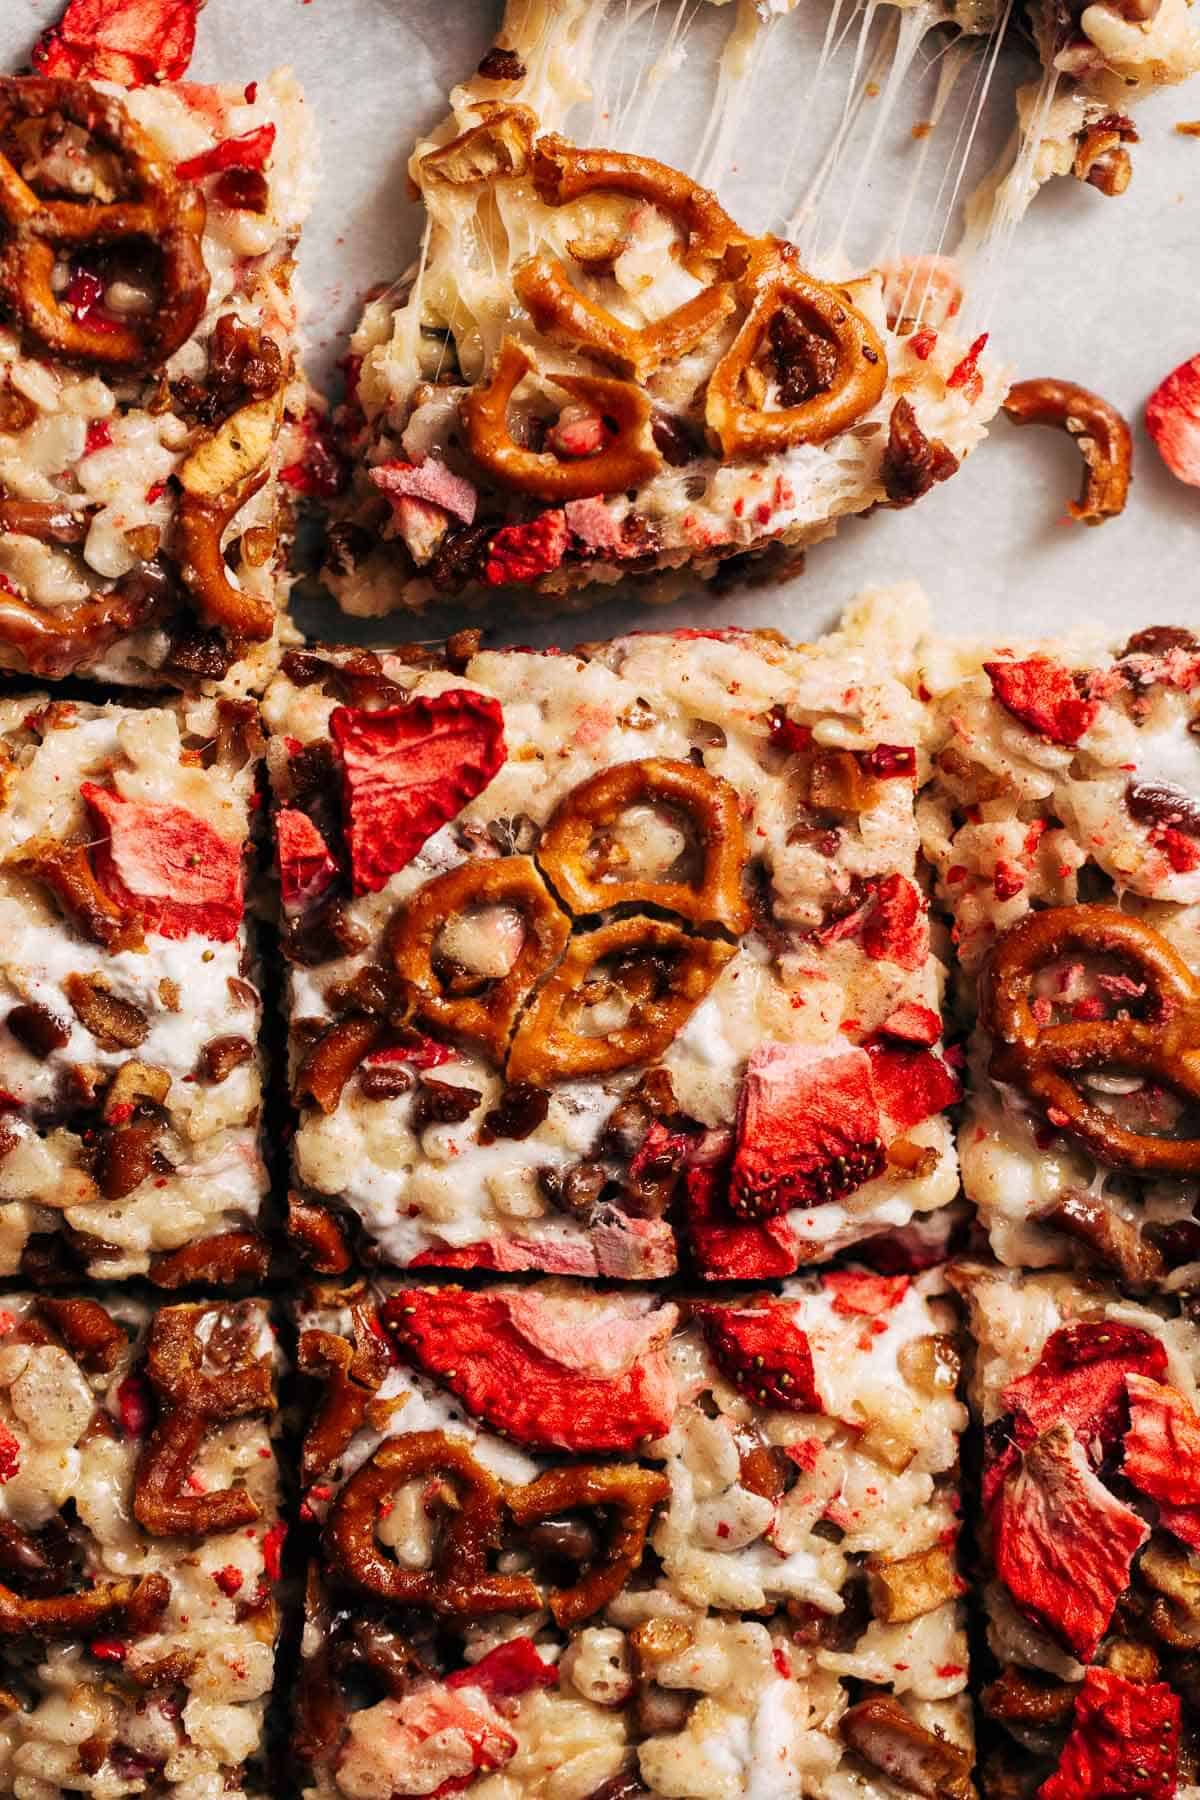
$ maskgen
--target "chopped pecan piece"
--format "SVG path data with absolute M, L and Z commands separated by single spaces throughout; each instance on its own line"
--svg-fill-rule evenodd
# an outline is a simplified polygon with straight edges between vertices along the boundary
M 1141 1287 L 1153 1282 L 1164 1272 L 1165 1262 L 1161 1253 L 1150 1240 L 1139 1232 L 1137 1226 L 1123 1219 L 1108 1205 L 1082 1192 L 1070 1192 L 1039 1216 L 1043 1223 L 1073 1238 L 1087 1248 L 1103 1266 L 1117 1270 L 1123 1280 Z
M 173 1290 L 192 1285 L 228 1286 L 245 1281 L 257 1281 L 266 1278 L 270 1267 L 270 1249 L 266 1240 L 253 1231 L 229 1231 L 199 1239 L 174 1251 L 155 1258 L 149 1276 L 152 1286 L 161 1289 Z
M 143 1043 L 149 1032 L 149 1022 L 140 1008 L 112 993 L 103 976 L 72 973 L 65 978 L 63 985 L 67 998 L 76 1016 L 104 1050 L 136 1049 Z
M 1015 1665 L 1007 1665 L 999 1678 L 983 1689 L 980 1705 L 989 1717 L 1008 1724 L 1032 1725 L 1039 1727 L 1067 1725 L 1073 1715 L 1076 1687 Z
M 902 396 L 892 408 L 888 438 L 880 468 L 880 480 L 891 506 L 899 508 L 907 507 L 923 497 L 934 485 L 950 478 L 958 469 L 958 460 L 941 440 L 928 438 L 920 426 L 911 402 Z
M 129 1124 L 111 1131 L 100 1145 L 96 1155 L 95 1175 L 100 1191 L 106 1199 L 115 1200 L 125 1198 L 146 1180 L 157 1167 L 157 1143 L 160 1127 L 156 1124 Z
M 932 1800 L 971 1800 L 971 1757 L 967 1750 L 918 1725 L 891 1694 L 877 1694 L 851 1707 L 838 1722 L 842 1738 L 863 1760 L 896 1782 L 902 1789 Z
M 43 835 L 26 842 L 7 864 L 17 872 L 40 882 L 51 891 L 65 915 L 82 935 L 112 952 L 140 949 L 145 942 L 142 917 L 119 908 L 98 884 L 85 844 L 71 844 Z
M 51 1012 L 49 1008 L 36 1001 L 12 1007 L 4 1022 L 11 1034 L 31 1055 L 43 1060 L 68 1043 L 70 1038 L 70 1027 Z
M 254 1046 L 244 1037 L 233 1034 L 212 1039 L 204 1045 L 200 1054 L 198 1072 L 202 1080 L 215 1084 L 225 1081 L 234 1069 L 253 1059 L 255 1053 Z
M 132 1058 L 119 1068 L 113 1078 L 104 1102 L 103 1117 L 107 1124 L 119 1125 L 129 1120 L 139 1105 L 161 1106 L 166 1099 L 172 1080 L 167 1071 Z

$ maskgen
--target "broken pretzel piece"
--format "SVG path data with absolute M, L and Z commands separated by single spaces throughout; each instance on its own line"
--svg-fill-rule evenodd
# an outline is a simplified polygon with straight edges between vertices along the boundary
M 1124 511 L 1131 477 L 1132 437 L 1126 421 L 1106 400 L 1079 385 L 1051 378 L 1040 378 L 1017 383 L 1009 392 L 1003 406 L 1008 417 L 1017 425 L 1038 424 L 1060 427 L 1076 440 L 1085 464 L 1080 500 L 1068 503 L 1069 516 L 1087 525 L 1098 525 Z

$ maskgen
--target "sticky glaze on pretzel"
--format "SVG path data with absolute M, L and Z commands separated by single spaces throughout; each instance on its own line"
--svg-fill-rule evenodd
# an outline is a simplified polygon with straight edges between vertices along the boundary
M 501 1062 L 517 1014 L 533 984 L 551 968 L 567 943 L 571 923 L 549 893 L 533 861 L 527 855 L 469 862 L 424 885 L 394 918 L 387 931 L 386 948 L 394 970 L 414 990 L 416 1015 L 422 1023 L 474 1040 Z M 511 907 L 520 914 L 524 930 L 523 944 L 509 971 L 476 994 L 447 995 L 437 970 L 437 938 L 446 921 L 471 908 L 495 905 Z
M 669 1494 L 669 1482 L 663 1474 L 634 1465 L 578 1465 L 550 1469 L 528 1485 L 510 1489 L 506 1498 L 509 1512 L 519 1528 L 581 1509 L 598 1510 L 610 1517 L 609 1534 L 600 1556 L 584 1570 L 579 1581 L 570 1587 L 551 1589 L 548 1599 L 551 1612 L 560 1627 L 572 1627 L 608 1604 L 621 1590 L 642 1559 L 646 1535 L 653 1509 Z
M 701 925 L 717 923 L 740 935 L 750 918 L 740 885 L 746 854 L 737 793 L 727 782 L 690 763 L 663 759 L 620 763 L 574 788 L 560 803 L 541 838 L 537 852 L 538 862 L 564 903 L 576 914 L 589 914 L 628 904 L 654 905 Z M 598 834 L 615 825 L 624 810 L 638 804 L 663 805 L 685 815 L 696 831 L 702 858 L 702 870 L 695 884 L 652 878 L 606 879 L 597 871 L 593 845 Z
M 203 315 L 210 281 L 200 248 L 206 209 L 198 188 L 178 182 L 173 170 L 119 100 L 83 82 L 53 79 L 0 77 L 0 142 L 23 120 L 63 115 L 119 155 L 124 175 L 138 197 L 109 204 L 40 198 L 0 149 L 0 212 L 6 225 L 0 252 L 0 298 L 45 350 L 71 361 L 133 371 L 161 365 L 189 338 Z M 58 257 L 132 241 L 152 246 L 161 262 L 157 304 L 143 316 L 104 320 L 101 328 L 77 316 L 56 291 L 54 279 Z
M 158 1573 L 98 1585 L 80 1592 L 31 1597 L 20 1595 L 0 1584 L 0 1638 L 29 1636 L 42 1639 L 90 1638 L 113 1632 L 140 1634 L 154 1629 L 165 1611 L 171 1594 L 168 1580 Z
M 259 1506 L 244 1488 L 196 1492 L 187 1483 L 204 1439 L 212 1429 L 231 1420 L 274 1409 L 272 1362 L 244 1343 L 240 1353 L 222 1368 L 205 1369 L 209 1345 L 199 1328 L 214 1310 L 203 1306 L 173 1306 L 158 1312 L 152 1324 L 147 1346 L 146 1373 L 159 1401 L 160 1418 L 143 1451 L 135 1482 L 134 1513 L 140 1524 L 151 1534 L 202 1536 L 250 1525 L 259 1517 Z M 226 1311 L 241 1315 L 244 1333 L 253 1331 L 253 1315 L 235 1307 Z
M 350 1307 L 354 1340 L 316 1329 L 303 1331 L 298 1346 L 298 1364 L 302 1371 L 319 1376 L 324 1384 L 321 1406 L 305 1436 L 302 1452 L 302 1476 L 309 1482 L 336 1464 L 365 1418 L 368 1405 L 391 1367 L 391 1356 L 375 1325 L 376 1311 L 364 1282 L 343 1290 L 331 1290 L 333 1302 Z
M 513 338 L 505 337 L 487 380 L 464 395 L 460 407 L 468 448 L 475 461 L 506 486 L 546 501 L 563 501 L 619 492 L 639 485 L 658 471 L 663 461 L 650 436 L 651 406 L 648 396 L 632 384 L 612 378 L 544 372 L 544 378 L 603 417 L 615 431 L 610 441 L 595 455 L 561 462 L 552 452 L 535 452 L 515 442 L 507 419 L 513 394 L 520 381 L 535 368 L 531 354 Z
M 802 269 L 791 246 L 777 239 L 756 240 L 746 273 L 739 283 L 740 296 L 750 310 L 736 337 L 710 377 L 705 398 L 705 422 L 726 457 L 767 456 L 799 443 L 820 444 L 844 431 L 877 404 L 886 387 L 887 365 L 883 344 L 865 316 L 854 307 L 842 290 L 816 281 Z M 835 350 L 837 370 L 829 387 L 799 404 L 767 410 L 742 397 L 746 376 L 759 352 L 775 315 L 789 307 Z
M 514 290 L 539 331 L 559 342 L 584 350 L 622 375 L 642 383 L 664 363 L 678 359 L 713 335 L 738 306 L 731 282 L 713 283 L 654 323 L 634 330 L 576 288 L 560 261 L 540 255 L 519 267 L 514 277 Z
M 223 537 L 235 515 L 266 483 L 282 405 L 282 387 L 274 395 L 246 403 L 226 419 L 217 432 L 191 452 L 177 472 L 182 491 L 178 511 L 182 574 L 202 618 L 232 639 L 259 641 L 271 637 L 275 616 L 271 600 L 232 585 L 223 550 Z
M 980 1015 L 994 1041 L 990 1068 L 998 1080 L 1012 1083 L 1042 1107 L 1053 1124 L 1075 1136 L 1102 1164 L 1143 1174 L 1185 1178 L 1200 1173 L 1200 1139 L 1151 1136 L 1128 1130 L 1076 1083 L 1088 1071 L 1111 1069 L 1147 1076 L 1193 1104 L 1200 1103 L 1200 985 L 1180 955 L 1150 926 L 1113 908 L 1080 905 L 1031 913 L 999 938 L 981 981 Z M 1066 954 L 1116 958 L 1146 986 L 1146 1017 L 1039 1024 L 1032 1011 L 1033 985 L 1041 968 Z
M 542 1605 L 538 1589 L 526 1575 L 500 1575 L 488 1570 L 488 1558 L 500 1545 L 503 1486 L 474 1458 L 465 1442 L 441 1432 L 421 1432 L 386 1441 L 341 1489 L 325 1525 L 324 1546 L 331 1563 L 346 1582 L 394 1603 L 428 1608 L 439 1614 L 470 1618 L 501 1612 L 530 1612 Z M 454 1503 L 443 1526 L 431 1568 L 405 1569 L 384 1553 L 375 1533 L 381 1509 L 404 1484 L 420 1476 L 444 1483 L 453 1491 Z
M 11 647 L 29 673 L 57 680 L 93 660 L 113 642 L 149 625 L 161 614 L 168 598 L 168 585 L 162 566 L 149 563 L 121 578 L 107 591 L 70 606 L 42 608 L 6 588 L 0 590 L 0 645 Z
M 541 1084 L 553 1079 L 587 1077 L 609 1073 L 653 1059 L 664 1052 L 736 950 L 730 943 L 693 937 L 673 923 L 634 915 L 573 937 L 556 969 L 537 992 L 521 1020 L 508 1055 L 508 1081 L 528 1080 Z M 627 1014 L 625 1022 L 596 1036 L 575 1029 L 570 1015 L 588 1005 L 586 987 L 600 964 L 611 958 L 616 966 L 614 979 Z

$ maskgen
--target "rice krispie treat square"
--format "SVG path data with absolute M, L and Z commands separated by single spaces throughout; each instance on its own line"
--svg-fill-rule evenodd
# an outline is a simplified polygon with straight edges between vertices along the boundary
M 679 1234 L 706 1277 L 777 1277 L 945 1206 L 957 1192 L 956 1164 L 946 1112 L 959 1086 L 939 1052 L 941 977 L 915 869 L 918 708 L 893 671 L 919 608 L 907 591 L 857 605 L 842 630 L 810 647 L 739 630 L 639 634 L 565 654 L 479 650 L 472 633 L 435 652 L 289 652 L 264 702 L 290 979 L 298 1238 L 324 1273 L 346 1269 L 353 1250 L 399 1267 L 433 1265 L 641 1278 L 673 1271 Z
M 295 248 L 312 187 L 310 135 L 301 93 L 288 72 L 237 89 L 188 83 L 135 88 L 42 76 L 0 78 L 0 178 L 5 237 L 0 259 L 0 666 L 49 680 L 77 672 L 126 685 L 260 689 L 277 658 L 286 593 L 290 507 L 279 474 L 296 464 L 307 402 L 296 372 Z
M 1197 1793 L 1197 1723 L 1194 1671 L 1200 1513 L 1200 1414 L 1196 1413 L 1200 1352 L 1194 1320 L 1168 1301 L 1131 1302 L 1110 1285 L 1065 1272 L 1027 1273 L 976 1264 L 951 1266 L 950 1279 L 967 1303 L 974 1348 L 971 1405 L 984 1434 L 980 1539 L 990 1577 L 984 1591 L 989 1644 L 997 1665 L 981 1694 L 1000 1743 L 982 1771 L 982 1792 L 989 1797 L 1034 1795 L 1061 1800 L 1084 1793 L 1165 1797 Z
M 244 906 L 250 822 L 262 742 L 252 701 L 200 699 L 147 708 L 50 699 L 43 693 L 0 699 L 0 1273 L 49 1282 L 83 1272 L 103 1280 L 147 1274 L 162 1287 L 264 1274 L 268 1252 L 255 1226 L 268 1183 L 259 1148 L 261 1004 Z
M 964 1010 L 979 1019 L 971 1059 L 970 1103 L 960 1142 L 964 1187 L 979 1209 L 997 1257 L 1014 1266 L 1074 1265 L 1083 1255 L 1134 1287 L 1188 1285 L 1200 1260 L 1200 1227 L 1194 1215 L 1195 1179 L 1200 1170 L 1200 642 L 1189 631 L 1166 627 L 1140 632 L 1117 651 L 1086 642 L 992 646 L 944 642 L 926 653 L 919 676 L 929 700 L 932 779 L 917 805 L 924 849 L 938 871 L 938 896 L 952 914 Z
M 966 1644 L 955 1563 L 957 1443 L 966 1415 L 957 1398 L 953 1316 L 933 1279 L 847 1270 L 785 1283 L 781 1294 L 673 1303 L 650 1291 L 584 1292 L 561 1281 L 470 1290 L 441 1286 L 315 1286 L 299 1307 L 299 1365 L 321 1385 L 303 1455 L 304 1515 L 321 1536 L 311 1578 L 295 1731 L 313 1797 L 328 1800 L 466 1786 L 481 1800 L 536 1794 L 696 1797 L 891 1794 L 898 1772 L 953 1800 L 972 1792 Z
M 274 1676 L 278 1581 L 283 1538 L 272 1435 L 279 1355 L 262 1301 L 167 1306 L 158 1312 L 131 1301 L 19 1293 L 0 1294 L 0 1791 L 23 1800 L 65 1800 L 65 1796 L 252 1796 L 267 1792 L 261 1765 L 265 1711 Z

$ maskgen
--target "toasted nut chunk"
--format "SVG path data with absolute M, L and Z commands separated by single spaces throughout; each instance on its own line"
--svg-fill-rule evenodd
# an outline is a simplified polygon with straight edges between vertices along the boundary
M 4 1022 L 11 1034 L 31 1055 L 43 1060 L 69 1043 L 70 1027 L 40 1003 L 32 1002 L 15 1006 L 7 1015 Z
M 63 985 L 72 1010 L 102 1048 L 108 1050 L 138 1048 L 148 1035 L 149 1027 L 146 1017 L 137 1006 L 112 994 L 102 976 L 73 973 L 67 976 Z
M 1008 1664 L 997 1680 L 985 1687 L 981 1695 L 981 1704 L 988 1717 L 1007 1723 L 1041 1726 L 1066 1725 L 1072 1718 L 1077 1690 L 1075 1685 L 1053 1680 L 1038 1672 Z
M 931 1800 L 972 1800 L 969 1751 L 919 1726 L 892 1695 L 877 1694 L 849 1708 L 838 1724 L 843 1739 L 863 1760 L 895 1781 L 900 1788 Z
M 957 1597 L 963 1589 L 951 1553 L 940 1544 L 891 1562 L 875 1557 L 869 1558 L 866 1565 L 871 1603 L 875 1617 L 885 1623 L 908 1622 Z
M 157 1106 L 164 1102 L 171 1084 L 171 1077 L 165 1070 L 132 1058 L 121 1066 L 114 1077 L 104 1103 L 103 1116 L 106 1123 L 119 1123 L 130 1116 L 129 1110 L 145 1100 Z
M 681 1621 L 658 1617 L 639 1625 L 629 1634 L 639 1673 L 648 1675 L 657 1664 L 684 1653 L 691 1645 L 692 1637 L 688 1627 Z

